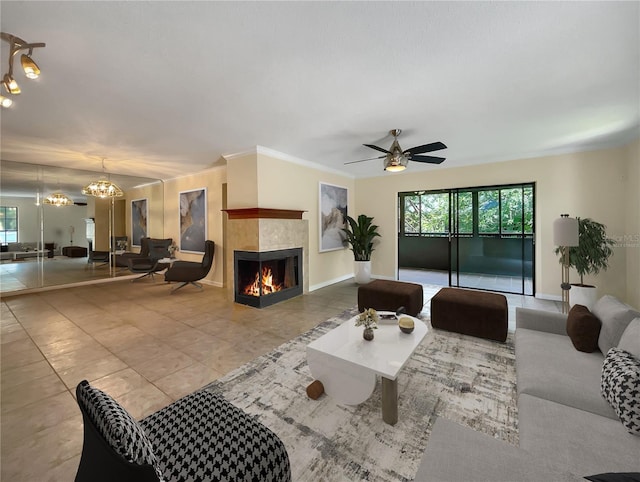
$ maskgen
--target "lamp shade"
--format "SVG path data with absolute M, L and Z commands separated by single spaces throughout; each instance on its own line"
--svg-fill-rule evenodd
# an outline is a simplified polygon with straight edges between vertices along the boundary
M 579 238 L 579 231 L 578 220 L 575 218 L 571 218 L 565 214 L 554 221 L 553 226 L 554 245 L 567 247 L 578 246 Z

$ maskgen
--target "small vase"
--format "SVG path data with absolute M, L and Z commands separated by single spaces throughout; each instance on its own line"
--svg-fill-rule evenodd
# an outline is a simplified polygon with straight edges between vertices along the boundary
M 367 327 L 369 328 L 365 328 L 363 332 L 363 338 L 368 341 L 370 341 L 374 339 L 374 333 L 373 328 Z

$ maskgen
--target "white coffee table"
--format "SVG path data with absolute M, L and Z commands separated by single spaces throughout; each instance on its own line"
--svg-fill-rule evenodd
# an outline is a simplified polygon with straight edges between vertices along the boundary
M 414 332 L 407 334 L 401 332 L 396 320 L 382 320 L 374 332 L 374 339 L 370 341 L 363 340 L 363 326 L 356 327 L 354 317 L 307 345 L 307 359 L 310 370 L 314 378 L 322 382 L 325 392 L 339 403 L 350 405 L 356 405 L 368 400 L 375 388 L 377 375 L 382 376 L 382 410 L 383 420 L 387 423 L 393 425 L 397 422 L 397 376 L 428 332 L 428 327 L 423 321 L 412 317 L 415 325 Z M 392 313 L 378 312 L 383 315 Z

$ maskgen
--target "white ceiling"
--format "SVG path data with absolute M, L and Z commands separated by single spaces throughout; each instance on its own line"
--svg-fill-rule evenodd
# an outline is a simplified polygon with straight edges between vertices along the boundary
M 369 143 L 390 147 L 389 129 L 403 128 L 400 144 L 405 148 L 439 140 L 450 147 L 435 154 L 448 158 L 440 167 L 410 162 L 409 172 L 621 145 L 638 136 L 640 121 L 640 2 L 28 2 L 1 1 L 1 29 L 31 42 L 47 42 L 32 55 L 43 71 L 39 80 L 30 81 L 17 72 L 22 91 L 10 109 L 1 109 L 1 155 L 4 160 L 100 171 L 103 156 L 108 172 L 166 179 L 226 162 L 222 156 L 262 146 L 357 177 L 384 175 L 381 160 L 345 166 L 345 162 L 378 155 L 361 144 Z M 8 45 L 2 41 L 1 74 L 6 73 Z

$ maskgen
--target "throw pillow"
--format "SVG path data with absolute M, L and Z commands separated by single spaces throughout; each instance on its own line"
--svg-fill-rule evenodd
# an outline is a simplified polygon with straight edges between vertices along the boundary
M 158 462 L 151 443 L 140 426 L 123 407 L 107 394 L 92 386 L 85 380 L 78 385 L 76 392 L 78 401 L 86 411 L 89 417 L 105 440 L 113 450 L 130 462 L 140 465 L 150 465 L 154 467 L 161 481 L 162 474 L 158 466 Z
M 636 317 L 640 317 L 640 313 L 612 296 L 606 295 L 599 299 L 594 306 L 592 310 L 593 314 L 599 318 L 602 324 L 598 341 L 598 345 L 602 353 L 606 355 L 610 348 L 617 346 L 623 333 L 630 322 Z
M 628 432 L 634 435 L 640 435 L 640 360 L 622 349 L 615 347 L 608 352 L 604 362 L 601 378 L 601 391 L 603 396 L 610 404 Z
M 618 345 L 618 348 L 622 349 L 632 354 L 636 357 L 640 358 L 640 317 L 634 319 L 627 327 L 622 336 Z
M 574 305 L 569 312 L 567 317 L 566 330 L 574 346 L 578 351 L 590 353 L 598 350 L 598 342 L 601 326 L 600 320 L 588 310 L 588 308 L 582 305 Z

